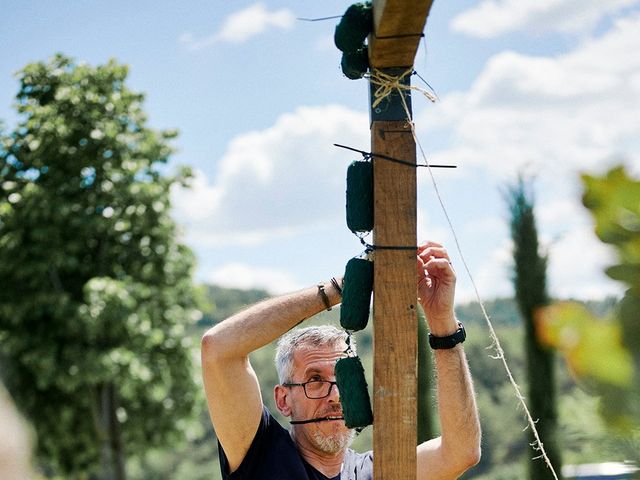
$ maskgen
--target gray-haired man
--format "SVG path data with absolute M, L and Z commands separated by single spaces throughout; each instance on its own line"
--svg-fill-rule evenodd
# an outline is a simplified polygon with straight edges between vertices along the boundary
M 326 308 L 326 295 L 331 306 L 340 302 L 340 292 L 328 281 L 322 292 L 316 287 L 263 301 L 214 326 L 203 336 L 202 359 L 205 388 L 209 410 L 220 445 L 221 468 L 224 479 L 302 479 L 363 480 L 372 478 L 372 453 L 358 454 L 348 448 L 353 435 L 341 419 L 341 410 L 334 372 L 335 362 L 345 354 L 345 333 L 333 327 L 313 327 L 284 334 L 301 322 Z M 462 345 L 455 341 L 459 326 L 452 311 L 456 278 L 445 249 L 437 243 L 428 242 L 418 248 L 418 298 L 425 311 L 433 341 L 451 347 L 435 349 L 439 411 L 442 435 L 417 446 L 417 479 L 455 479 L 478 462 L 480 454 L 480 430 L 472 384 Z M 276 357 L 279 381 L 274 390 L 276 407 L 283 415 L 292 419 L 292 429 L 288 431 L 278 424 L 263 404 L 257 377 L 249 361 L 249 353 L 282 336 Z

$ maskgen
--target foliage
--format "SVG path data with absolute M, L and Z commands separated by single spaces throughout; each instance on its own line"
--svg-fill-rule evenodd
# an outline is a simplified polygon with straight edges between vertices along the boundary
M 169 142 L 176 132 L 149 130 L 142 107 L 143 96 L 126 88 L 127 68 L 113 61 L 94 68 L 58 54 L 48 62 L 31 63 L 18 73 L 19 89 L 16 106 L 21 120 L 13 131 L 1 134 L 0 155 L 0 349 L 6 360 L 5 379 L 18 404 L 35 425 L 41 462 L 48 473 L 61 472 L 70 476 L 114 465 L 114 471 L 121 470 L 124 451 L 135 457 L 151 446 L 160 446 L 176 441 L 185 418 L 193 408 L 196 396 L 188 338 L 184 337 L 185 326 L 197 319 L 196 300 L 190 274 L 195 260 L 188 249 L 176 241 L 176 227 L 170 216 L 169 188 L 177 182 L 185 183 L 190 175 L 186 169 L 176 176 L 163 175 L 162 170 L 171 153 Z
M 511 214 L 510 226 L 513 243 L 514 273 L 513 281 L 516 299 L 524 321 L 528 388 L 528 407 L 533 418 L 537 422 L 536 428 L 550 462 L 558 471 L 561 465 L 561 454 L 556 435 L 557 425 L 557 416 L 554 351 L 540 343 L 536 335 L 534 317 L 536 310 L 549 303 L 546 285 L 546 277 L 547 257 L 540 254 L 540 249 L 535 218 L 533 196 L 527 189 L 527 183 L 520 177 L 518 182 L 509 188 L 507 199 Z M 532 460 L 529 465 L 529 477 L 533 480 L 554 478 L 553 473 L 544 462 Z M 536 449 L 541 448 L 536 443 L 535 436 L 530 432 L 532 446 Z
M 544 341 L 558 349 L 564 354 L 571 368 L 584 384 L 602 398 L 602 412 L 610 425 L 627 431 L 640 428 L 640 405 L 637 400 L 640 396 L 640 322 L 637 315 L 640 310 L 640 180 L 629 177 L 623 167 L 616 167 L 601 177 L 586 175 L 582 177 L 585 189 L 583 203 L 590 211 L 595 221 L 595 231 L 599 239 L 613 247 L 618 257 L 618 263 L 605 269 L 608 276 L 625 284 L 628 288 L 614 317 L 598 318 L 572 303 L 558 304 L 544 311 L 540 317 Z

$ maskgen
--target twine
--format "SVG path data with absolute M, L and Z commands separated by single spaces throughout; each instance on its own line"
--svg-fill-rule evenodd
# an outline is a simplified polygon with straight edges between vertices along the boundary
M 437 100 L 437 97 L 429 91 L 423 88 L 404 83 L 402 82 L 408 75 L 410 76 L 416 73 L 412 66 L 403 73 L 398 76 L 394 76 L 377 69 L 373 69 L 370 73 L 363 75 L 374 85 L 378 87 L 373 94 L 375 100 L 373 101 L 372 108 L 376 107 L 386 98 L 395 91 L 402 97 L 404 106 L 406 107 L 403 92 L 408 92 L 415 91 L 420 93 L 433 103 Z M 407 118 L 411 118 L 409 112 Z M 408 112 L 408 108 L 404 109 Z
M 516 397 L 524 410 L 529 428 L 531 428 L 535 441 L 531 445 L 533 449 L 541 452 L 538 458 L 543 458 L 547 466 L 551 471 L 555 480 L 559 480 L 554 468 L 547 454 L 533 418 L 528 407 L 524 396 L 514 378 L 506 359 L 505 354 L 486 309 L 474 279 L 461 248 L 457 233 L 446 208 L 424 150 L 417 136 L 414 124 L 411 120 L 411 113 L 405 99 L 403 91 L 417 90 L 434 103 L 437 97 L 422 89 L 400 83 L 402 79 L 413 72 L 413 67 L 396 78 L 376 70 L 370 74 L 370 80 L 379 87 L 374 94 L 376 99 L 372 107 L 377 106 L 380 102 L 394 91 L 398 91 L 412 135 L 428 168 L 429 173 L 434 190 L 439 203 L 455 242 L 456 248 L 472 286 L 486 323 L 489 329 L 493 347 L 496 353 L 492 358 L 501 360 L 510 382 L 515 392 Z

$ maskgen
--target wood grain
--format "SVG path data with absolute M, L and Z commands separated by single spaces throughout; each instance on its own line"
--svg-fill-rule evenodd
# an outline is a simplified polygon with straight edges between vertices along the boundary
M 374 254 L 374 395 L 374 480 L 416 479 L 416 410 L 417 406 L 416 365 L 417 342 L 416 287 L 416 250 L 383 250 L 377 249 Z M 379 246 L 416 246 L 416 168 L 391 162 L 374 157 L 374 245 Z M 416 148 L 409 126 L 405 121 L 375 121 L 372 126 L 372 152 L 416 163 Z
M 371 66 L 375 68 L 406 67 L 413 65 L 415 56 L 433 0 L 374 0 L 373 4 L 374 26 L 374 32 L 368 38 L 369 50 L 369 61 Z

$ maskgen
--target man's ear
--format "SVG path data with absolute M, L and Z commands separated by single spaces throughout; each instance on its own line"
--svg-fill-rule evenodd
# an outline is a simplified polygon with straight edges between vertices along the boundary
M 289 404 L 289 393 L 290 393 L 289 389 L 281 385 L 276 385 L 274 388 L 274 397 L 276 406 L 280 413 L 286 417 L 288 417 L 292 414 L 290 405 Z

